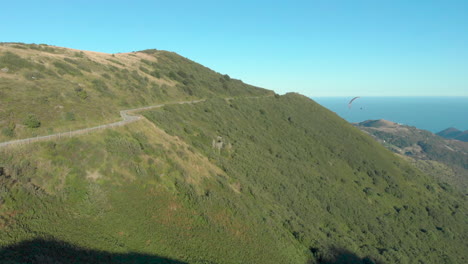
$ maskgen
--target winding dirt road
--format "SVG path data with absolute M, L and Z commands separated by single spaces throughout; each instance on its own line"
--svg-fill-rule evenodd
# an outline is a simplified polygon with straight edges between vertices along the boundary
M 83 134 L 88 133 L 92 131 L 104 129 L 121 126 L 143 119 L 142 115 L 132 115 L 132 113 L 140 111 L 145 110 L 162 107 L 166 105 L 177 104 L 191 104 L 203 102 L 207 99 L 199 99 L 201 100 L 184 101 L 171 103 L 161 104 L 150 106 L 138 108 L 123 110 L 119 112 L 123 120 L 116 122 L 102 125 L 83 129 L 74 130 L 67 132 L 62 132 L 49 135 L 33 137 L 29 138 L 13 140 L 0 143 L 0 148 L 20 144 L 28 144 L 34 142 L 43 141 L 60 138 L 71 137 L 75 135 Z

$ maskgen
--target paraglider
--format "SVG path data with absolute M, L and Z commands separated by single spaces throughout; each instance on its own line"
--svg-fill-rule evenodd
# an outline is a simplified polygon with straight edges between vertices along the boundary
M 350 110 L 352 106 L 352 102 L 357 99 L 361 97 L 358 96 L 356 97 L 355 97 L 349 101 L 348 106 L 348 107 Z

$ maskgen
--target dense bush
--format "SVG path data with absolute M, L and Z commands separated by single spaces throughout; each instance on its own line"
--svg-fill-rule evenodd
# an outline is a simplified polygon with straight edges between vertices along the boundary
M 29 128 L 37 128 L 41 126 L 41 122 L 39 120 L 36 115 L 32 114 L 30 114 L 24 119 L 23 124 Z

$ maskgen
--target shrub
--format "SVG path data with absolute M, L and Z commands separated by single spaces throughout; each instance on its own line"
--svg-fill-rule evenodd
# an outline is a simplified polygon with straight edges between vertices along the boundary
M 109 93 L 109 89 L 106 83 L 103 81 L 99 79 L 96 79 L 92 81 L 93 87 L 95 89 L 101 93 L 105 94 Z
M 157 53 L 157 49 L 149 49 L 140 51 L 139 52 L 148 54 L 152 55 L 156 53 Z
M 8 137 L 13 137 L 14 135 L 14 129 L 13 129 L 10 127 L 6 127 L 2 129 L 2 134 Z
M 186 73 L 183 71 L 179 70 L 177 73 L 179 76 L 185 79 L 188 77 Z
M 111 136 L 105 139 L 106 148 L 109 152 L 119 156 L 126 159 L 135 158 L 140 154 L 141 154 L 142 150 L 141 146 L 138 141 L 133 138 L 125 137 L 115 134 L 111 134 Z
M 76 60 L 68 58 L 64 58 L 64 62 L 65 61 L 72 64 L 76 65 L 77 68 L 84 71 L 89 72 L 91 72 L 91 70 L 84 62 L 83 64 L 83 60 Z
M 367 194 L 366 195 L 372 196 L 376 194 L 375 193 L 373 189 L 369 187 L 367 187 L 363 189 L 363 192 Z
M 51 53 L 56 53 L 56 49 L 53 48 L 48 46 L 47 44 L 31 44 L 29 45 L 28 45 L 30 49 L 36 50 L 43 51 Z
M 147 74 L 149 74 L 149 70 L 142 66 L 140 66 L 139 69 L 143 72 Z
M 73 112 L 66 112 L 64 116 L 65 120 L 68 121 L 74 121 L 76 120 L 75 115 Z
M 58 61 L 53 63 L 55 67 L 57 67 L 58 70 L 57 70 L 59 74 L 64 75 L 64 74 L 68 74 L 73 76 L 82 75 L 81 71 L 78 69 L 74 67 L 69 64 L 60 62 L 59 63 Z
M 0 68 L 6 67 L 10 70 L 12 71 L 16 71 L 23 68 L 32 68 L 33 64 L 27 60 L 22 58 L 19 56 L 10 52 L 6 52 L 1 56 L 0 57 Z
M 80 99 L 84 100 L 88 98 L 88 94 L 87 93 L 83 88 L 79 87 L 74 89 L 76 90 L 75 91 L 77 95 Z
M 80 52 L 75 52 L 74 55 L 75 57 L 82 58 L 84 57 L 84 53 L 82 51 Z
M 178 76 L 173 72 L 171 72 L 173 71 L 169 72 L 168 77 L 173 80 L 177 80 L 176 81 L 178 80 Z
M 23 124 L 29 128 L 37 128 L 41 126 L 41 123 L 35 115 L 31 114 L 30 113 L 26 119 L 25 119 Z
M 156 67 L 157 65 L 157 63 L 149 61 L 149 60 L 142 59 L 141 62 L 149 66 Z
M 28 49 L 26 47 L 19 45 L 12 45 L 12 47 L 20 49 Z
M 161 78 L 161 76 L 159 72 L 155 70 L 151 72 L 150 71 L 150 75 L 157 78 Z
M 111 78 L 111 76 L 109 74 L 105 73 L 104 72 L 101 76 L 105 78 L 110 80 Z
M 8 137 L 13 137 L 15 135 L 14 131 L 16 127 L 16 126 L 15 122 L 9 122 L 6 127 L 3 128 L 2 131 L 3 134 Z

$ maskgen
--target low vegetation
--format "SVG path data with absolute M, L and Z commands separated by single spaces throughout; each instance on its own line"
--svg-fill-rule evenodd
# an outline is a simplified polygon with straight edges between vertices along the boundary
M 466 256 L 462 249 L 466 247 L 466 218 L 466 201 L 462 194 L 442 182 L 437 182 L 394 155 L 338 117 L 305 97 L 291 94 L 285 96 L 231 101 L 211 100 L 203 104 L 165 107 L 162 111 L 151 111 L 144 115 L 170 134 L 177 135 L 208 157 L 237 183 L 245 199 L 254 199 L 265 219 L 281 224 L 283 229 L 276 234 L 286 231 L 306 249 L 310 249 L 315 255 L 326 254 L 326 247 L 346 248 L 362 257 L 366 256 L 389 263 L 461 263 Z M 219 151 L 213 148 L 211 141 L 220 137 L 224 144 Z
M 355 125 L 360 129 L 370 134 L 387 148 L 399 154 L 404 155 L 416 166 L 428 174 L 433 176 L 438 180 L 444 181 L 449 183 L 465 193 L 468 193 L 468 143 L 456 140 L 448 140 L 443 138 L 428 131 L 409 126 L 396 124 L 392 122 L 381 120 L 368 120 Z
M 226 97 L 249 96 L 273 94 L 269 91 L 254 87 L 232 78 L 227 79 L 222 75 L 171 52 L 152 50 L 114 55 L 92 52 L 79 52 L 72 50 L 44 45 L 13 43 L 0 43 L 0 100 L 1 104 L 0 115 L 0 132 L 0 142 L 15 139 L 66 131 L 113 122 L 119 119 L 119 111 L 124 109 L 152 105 L 166 102 L 218 96 Z M 33 114 L 41 124 L 33 130 L 23 128 L 24 120 Z M 62 117 L 70 112 L 74 112 L 74 120 Z M 10 123 L 16 124 L 13 128 Z
M 12 246 L 19 242 L 33 239 L 60 240 L 80 248 L 89 248 L 114 254 L 124 254 L 131 252 L 150 255 L 165 256 L 190 263 L 273 263 L 277 260 L 287 263 L 305 263 L 303 250 L 288 236 L 282 238 L 273 236 L 270 228 L 282 228 L 263 224 L 259 213 L 250 209 L 232 186 L 235 185 L 222 170 L 213 165 L 192 147 L 178 139 L 152 127 L 149 123 L 141 121 L 121 128 L 54 142 L 47 142 L 1 150 L 0 164 L 2 164 L 0 222 L 0 247 Z M 35 252 L 17 252 L 29 258 L 35 258 Z M 279 248 L 289 244 L 288 248 Z
M 0 91 L 6 111 L 2 112 L 2 138 L 7 139 L 100 123 L 117 117 L 118 109 L 168 101 L 182 101 L 193 98 L 210 98 L 202 103 L 169 105 L 142 113 L 146 118 L 124 126 L 55 140 L 0 148 L 0 263 L 58 263 L 68 259 L 76 263 L 114 263 L 123 259 L 135 263 L 302 263 L 465 263 L 467 258 L 468 225 L 466 196 L 450 184 L 433 178 L 386 149 L 367 135 L 306 97 L 296 94 L 279 95 L 247 85 L 226 75 L 219 74 L 172 53 L 153 50 L 116 55 L 82 52 L 41 45 L 3 44 L 0 48 L 2 54 L 10 52 L 31 63 L 44 64 L 43 78 L 26 81 L 24 72 L 39 69 L 19 67 L 14 72 L 2 71 Z M 26 125 L 30 117 L 40 123 L 40 127 Z M 67 66 L 58 68 L 53 62 L 59 62 Z

